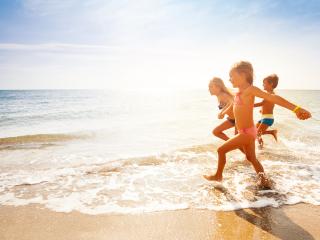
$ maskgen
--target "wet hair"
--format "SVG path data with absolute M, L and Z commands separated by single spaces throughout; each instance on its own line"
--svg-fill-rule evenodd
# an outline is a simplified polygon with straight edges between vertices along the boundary
M 272 87 L 275 88 L 277 87 L 279 78 L 278 77 L 276 74 L 272 74 L 268 76 L 263 79 L 265 80 L 269 83 L 272 84 Z
M 236 71 L 245 75 L 247 81 L 251 86 L 253 83 L 253 77 L 254 75 L 253 68 L 250 62 L 244 61 L 242 61 L 235 63 L 232 67 L 230 71 L 230 72 L 235 71 Z
M 209 86 L 214 84 L 214 85 L 218 86 L 221 90 L 221 92 L 225 93 L 232 97 L 233 97 L 233 95 L 228 89 L 225 85 L 222 79 L 221 79 L 217 77 L 213 77 L 211 81 L 209 82 Z

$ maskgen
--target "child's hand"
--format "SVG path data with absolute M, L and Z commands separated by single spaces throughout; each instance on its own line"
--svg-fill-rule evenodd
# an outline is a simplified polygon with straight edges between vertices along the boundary
M 221 111 L 218 115 L 218 119 L 223 119 L 225 114 L 224 115 Z
M 307 119 L 311 117 L 311 113 L 308 111 L 302 108 L 300 108 L 295 112 L 297 117 L 302 120 L 303 120 Z

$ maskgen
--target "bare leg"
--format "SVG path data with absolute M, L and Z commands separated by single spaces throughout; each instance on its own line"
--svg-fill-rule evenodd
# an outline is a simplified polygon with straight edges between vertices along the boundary
M 277 130 L 268 130 L 266 131 L 265 131 L 262 133 L 263 135 L 270 134 L 274 137 L 277 142 Z
M 237 135 L 227 141 L 218 148 L 218 166 L 215 175 L 204 175 L 204 179 L 205 178 L 210 181 L 222 181 L 223 175 L 222 176 L 223 171 L 226 161 L 226 153 L 239 148 L 239 149 L 250 142 L 251 141 L 253 141 L 252 137 L 244 134 L 237 134 Z
M 257 159 L 256 157 L 255 150 L 255 142 L 252 138 L 252 141 L 248 144 L 245 147 L 246 156 L 248 160 L 249 161 L 251 162 L 255 170 L 258 175 L 259 179 L 259 181 L 258 185 L 262 187 L 271 188 L 271 183 L 265 175 L 263 166 L 261 164 Z
M 256 124 L 258 125 L 257 129 L 258 135 L 258 142 L 261 148 L 262 146 L 263 148 L 263 141 L 262 137 L 261 137 L 264 132 L 265 132 L 268 127 L 268 125 L 262 123 L 258 124 L 260 123 Z
M 235 126 L 233 125 L 227 120 L 226 120 L 223 122 L 215 128 L 214 128 L 212 132 L 213 134 L 214 135 L 219 138 L 225 141 L 226 141 L 230 138 L 224 133 L 222 132 L 233 127 Z
M 245 154 L 244 147 L 240 147 L 239 149 L 241 152 Z M 237 135 L 238 133 L 237 127 L 235 125 L 235 131 L 234 135 Z
M 213 129 L 212 133 L 217 137 L 225 141 L 229 140 L 229 137 L 225 134 L 222 132 L 233 127 L 235 127 L 235 136 L 238 132 L 235 126 L 229 120 L 227 120 L 223 122 L 215 128 Z M 244 153 L 244 152 L 243 148 L 239 148 L 240 151 Z
M 252 137 L 252 141 L 251 141 L 244 147 L 246 154 L 247 159 L 251 162 L 256 172 L 256 173 L 263 172 L 264 172 L 263 166 L 261 164 L 257 159 L 256 157 L 255 150 L 255 142 Z

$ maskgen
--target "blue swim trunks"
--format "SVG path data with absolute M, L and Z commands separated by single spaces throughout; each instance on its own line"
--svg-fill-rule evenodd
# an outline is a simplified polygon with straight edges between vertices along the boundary
M 272 118 L 264 118 L 260 120 L 259 119 L 258 123 L 261 123 L 266 125 L 270 127 L 271 126 L 273 125 L 274 121 L 274 119 Z

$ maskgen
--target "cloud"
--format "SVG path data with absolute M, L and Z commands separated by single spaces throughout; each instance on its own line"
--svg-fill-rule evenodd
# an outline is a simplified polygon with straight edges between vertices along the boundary
M 23 80 L 34 81 L 34 86 L 59 81 L 62 88 L 64 83 L 71 85 L 76 81 L 80 87 L 88 87 L 91 83 L 96 86 L 125 85 L 179 85 L 202 86 L 213 74 L 226 78 L 229 66 L 236 60 L 245 59 L 253 62 L 258 78 L 275 71 L 282 77 L 281 86 L 299 87 L 299 81 L 302 75 L 311 80 L 320 74 L 314 64 L 320 52 L 316 49 L 320 38 L 317 15 L 318 7 L 313 3 L 314 10 L 305 0 L 296 3 L 267 0 L 261 1 L 244 0 L 240 1 L 174 0 L 139 0 L 135 1 L 123 0 L 105 1 L 101 0 L 85 1 L 52 1 L 26 0 L 23 5 L 28 14 L 28 21 L 23 21 L 16 36 L 8 41 L 0 43 L 0 84 L 11 80 L 18 85 Z M 283 78 L 292 80 L 295 84 L 284 82 Z M 6 28 L 11 30 L 12 25 L 8 24 Z M 306 9 L 310 10 L 307 14 Z
M 78 54 L 90 55 L 94 55 L 98 58 L 107 54 L 120 55 L 132 56 L 136 55 L 143 56 L 149 55 L 174 56 L 186 57 L 184 56 L 193 57 L 200 57 L 204 52 L 204 50 L 194 49 L 177 49 L 163 48 L 141 47 L 125 46 L 107 45 L 79 44 L 57 43 L 28 44 L 10 43 L 0 43 L 0 51 L 13 52 L 20 52 L 24 51 L 48 53 L 69 54 L 74 54 L 78 56 Z
M 134 45 L 164 47 L 170 45 L 190 47 L 195 44 L 209 45 L 213 42 L 223 44 L 227 40 L 241 38 L 245 35 L 258 35 L 264 38 L 271 36 L 282 36 L 290 33 L 295 34 L 302 31 L 310 33 L 318 29 L 317 21 L 304 23 L 319 13 L 316 3 L 301 1 L 293 3 L 286 1 L 282 2 L 271 0 L 255 1 L 251 0 L 231 1 L 216 0 L 212 1 L 203 0 L 197 1 L 183 0 L 138 0 L 134 1 L 124 0 L 110 1 L 100 0 L 82 1 L 68 0 L 62 1 L 54 0 L 50 1 L 40 0 L 24 0 L 24 7 L 28 12 L 38 17 L 39 27 L 34 27 L 38 39 L 43 42 L 54 40 L 64 42 L 68 41 L 81 43 Z M 286 9 L 291 13 L 287 14 Z

